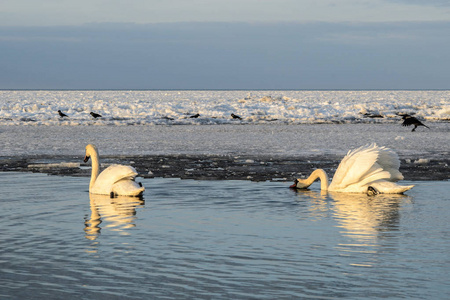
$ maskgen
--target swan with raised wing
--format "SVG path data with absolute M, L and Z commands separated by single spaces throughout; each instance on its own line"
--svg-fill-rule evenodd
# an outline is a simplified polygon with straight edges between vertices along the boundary
M 401 194 L 415 186 L 414 185 L 404 186 L 396 184 L 396 182 L 403 179 L 403 176 L 399 170 L 400 162 L 397 154 L 391 149 L 384 147 L 380 147 L 375 144 L 371 144 L 349 151 L 342 160 L 338 167 L 330 185 L 328 177 L 323 169 L 315 169 L 307 179 L 296 179 L 294 184 L 289 187 L 293 188 L 306 189 L 317 179 L 321 179 L 321 191 L 343 192 L 350 193 L 365 193 L 370 195 L 382 193 L 389 194 Z
M 95 145 L 90 144 L 86 146 L 86 153 L 83 161 L 86 162 L 91 158 L 92 164 L 91 178 L 89 188 L 89 192 L 93 194 L 97 194 L 110 195 L 110 197 L 114 197 L 118 195 L 127 196 L 141 196 L 145 189 L 140 183 L 135 182 L 135 178 L 138 174 L 134 168 L 130 166 L 120 165 L 115 164 L 108 167 L 100 173 L 99 170 L 99 158 L 98 151 Z

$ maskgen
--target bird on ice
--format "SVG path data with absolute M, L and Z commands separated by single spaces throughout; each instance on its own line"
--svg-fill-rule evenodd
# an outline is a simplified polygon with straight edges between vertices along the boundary
M 416 118 L 408 114 L 399 114 L 397 115 L 402 116 L 403 121 L 402 126 L 407 126 L 414 125 L 414 127 L 412 130 L 413 133 L 418 126 L 423 126 L 429 129 L 429 127 L 425 125 L 420 121 Z
M 233 113 L 231 113 L 231 116 L 233 119 L 237 119 L 242 120 L 242 118 L 240 116 L 236 115 Z
M 103 117 L 101 115 L 93 112 L 90 112 L 90 115 L 96 119 L 96 118 Z
M 68 115 L 67 115 L 62 112 L 60 111 L 62 110 L 58 110 L 58 113 L 61 118 L 66 117 L 68 117 Z

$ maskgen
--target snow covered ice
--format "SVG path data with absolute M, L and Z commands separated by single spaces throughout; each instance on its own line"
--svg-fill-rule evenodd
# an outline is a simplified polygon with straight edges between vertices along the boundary
M 167 124 L 172 125 L 237 124 L 265 124 L 269 123 L 290 124 L 341 123 L 393 123 L 399 120 L 397 113 L 413 114 L 427 122 L 450 120 L 450 91 L 445 91 L 0 91 L 0 125 L 61 125 L 66 126 L 89 125 L 154 125 Z M 90 112 L 100 113 L 103 117 L 95 120 L 90 116 Z M 59 110 L 68 115 L 68 118 L 60 118 L 57 112 Z M 240 116 L 242 120 L 231 118 L 232 113 Z M 196 114 L 200 114 L 199 118 L 190 118 Z
M 407 163 L 413 168 L 422 167 L 425 175 L 428 166 L 438 163 L 441 175 L 448 166 L 450 147 L 450 91 L 0 91 L 0 136 L 4 170 L 11 170 L 9 159 L 29 159 L 21 165 L 45 169 L 56 167 L 68 168 L 72 164 L 79 164 L 86 144 L 95 143 L 102 155 L 135 157 L 168 156 L 187 155 L 205 156 L 212 155 L 224 155 L 248 165 L 255 165 L 265 162 L 254 159 L 263 156 L 284 159 L 311 160 L 319 167 L 322 160 L 332 158 L 337 161 L 351 149 L 370 143 L 390 147 Z M 400 113 L 413 114 L 431 128 L 420 127 L 413 133 L 410 127 L 402 127 Z M 91 111 L 101 114 L 102 118 L 95 119 L 90 115 Z M 50 166 L 40 165 L 43 161 L 34 158 L 47 156 L 45 162 Z M 60 118 L 58 109 L 70 117 Z M 231 113 L 238 115 L 242 120 L 232 118 Z M 189 117 L 199 113 L 198 119 Z M 193 168 L 195 164 L 188 167 L 186 172 Z M 155 171 L 150 168 L 144 173 Z

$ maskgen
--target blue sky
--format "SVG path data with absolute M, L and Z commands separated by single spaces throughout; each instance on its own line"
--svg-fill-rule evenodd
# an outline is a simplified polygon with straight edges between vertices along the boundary
M 0 89 L 446 89 L 450 88 L 450 2 L 441 0 L 237 0 L 146 0 L 121 1 L 117 0 L 68 1 L 64 0 L 0 0 Z

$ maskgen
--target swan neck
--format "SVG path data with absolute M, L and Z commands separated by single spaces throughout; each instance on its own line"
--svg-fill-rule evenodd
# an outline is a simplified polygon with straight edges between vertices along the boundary
M 311 182 L 309 183 L 312 184 L 315 180 L 320 179 L 321 185 L 321 190 L 323 191 L 327 191 L 328 189 L 329 182 L 328 177 L 326 173 L 323 169 L 315 169 L 317 170 L 313 171 L 307 180 Z
M 94 186 L 95 183 L 99 173 L 99 162 L 98 153 L 96 152 L 91 154 L 91 160 L 92 168 L 91 172 L 90 189 Z

